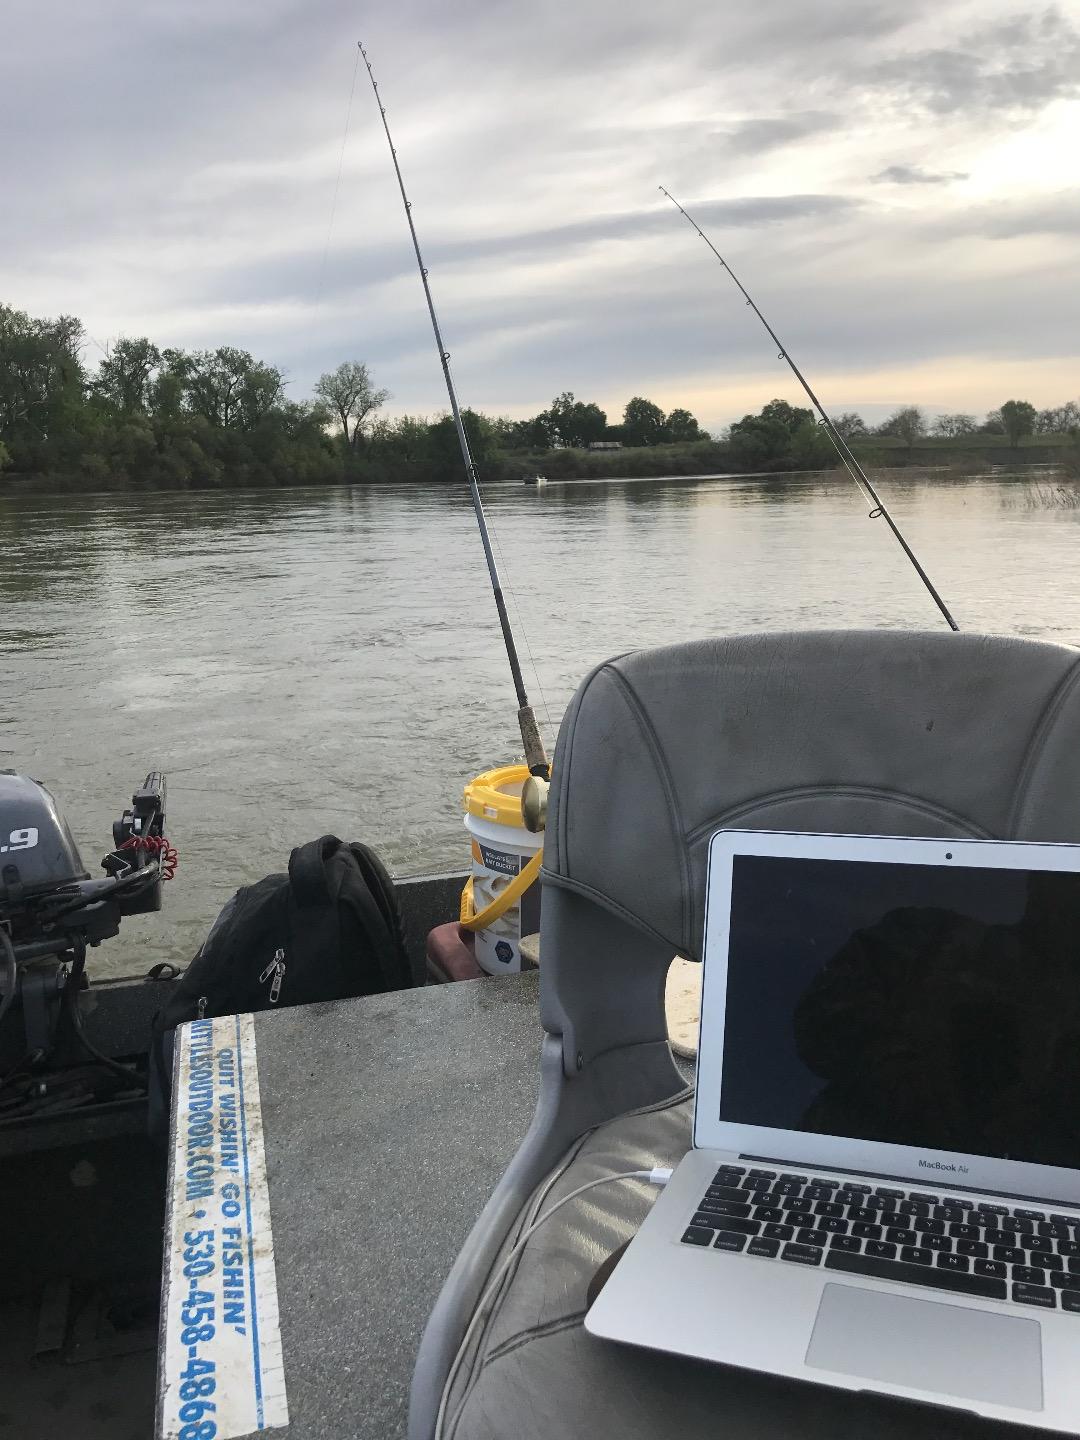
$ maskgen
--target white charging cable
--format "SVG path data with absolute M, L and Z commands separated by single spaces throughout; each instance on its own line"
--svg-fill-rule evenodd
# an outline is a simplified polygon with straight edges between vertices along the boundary
M 478 1302 L 450 1369 L 443 1390 L 435 1425 L 433 1440 L 442 1440 L 449 1397 L 462 1363 L 478 1326 L 488 1306 L 495 1295 L 507 1270 L 535 1232 L 563 1207 L 586 1192 L 601 1185 L 629 1179 L 641 1179 L 659 1187 L 666 1185 L 674 1171 L 669 1167 L 654 1167 L 601 1177 L 583 1184 L 559 1200 L 530 1224 L 501 1261 L 488 1287 Z

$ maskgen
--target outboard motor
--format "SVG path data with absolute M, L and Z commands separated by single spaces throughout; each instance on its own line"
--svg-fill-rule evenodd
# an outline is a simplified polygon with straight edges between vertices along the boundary
M 127 1090 L 146 1088 L 138 1073 L 98 1051 L 84 1035 L 78 997 L 87 984 L 84 971 L 87 950 L 117 934 L 123 916 L 161 909 L 161 880 L 172 877 L 177 856 L 164 835 L 166 783 L 162 774 L 152 771 L 113 830 L 113 850 L 100 862 L 106 878 L 92 879 L 52 795 L 43 784 L 10 771 L 0 771 L 0 1057 L 0 1114 L 25 1113 L 26 1104 L 58 1104 L 56 1073 L 74 1067 L 96 1071 L 95 1094 L 104 1073 L 114 1094 L 119 1080 Z M 21 1010 L 22 1038 L 15 1036 L 15 1012 Z M 70 1090 L 72 1078 L 68 1072 L 63 1083 Z M 78 1103 L 86 1104 L 85 1083 Z

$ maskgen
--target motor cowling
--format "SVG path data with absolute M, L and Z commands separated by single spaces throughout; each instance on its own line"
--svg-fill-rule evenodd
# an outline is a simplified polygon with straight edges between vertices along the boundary
M 49 790 L 39 782 L 11 771 L 0 771 L 0 903 L 5 899 L 16 900 L 55 890 L 59 887 L 89 878 L 74 839 Z

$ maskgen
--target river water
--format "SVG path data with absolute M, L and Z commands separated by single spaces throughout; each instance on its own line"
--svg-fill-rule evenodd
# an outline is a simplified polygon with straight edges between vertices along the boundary
M 93 974 L 141 973 L 158 959 L 187 962 L 232 890 L 286 864 L 291 846 L 329 831 L 374 844 L 398 876 L 466 866 L 459 793 L 467 777 L 520 754 L 513 696 L 468 496 L 450 488 L 406 487 L 70 496 L 0 495 L 0 663 L 0 765 L 31 773 L 57 794 L 92 874 L 110 845 L 110 825 L 149 769 L 162 768 L 169 778 L 169 828 L 182 862 L 159 915 L 125 921 L 122 935 L 91 955 Z M 845 479 L 830 475 L 491 487 L 485 497 L 497 537 L 532 700 L 550 737 L 576 684 L 594 663 L 627 649 L 728 632 L 811 627 L 938 627 L 940 617 L 884 526 Z M 1080 509 L 1052 503 L 1054 478 L 1045 471 L 959 478 L 890 470 L 878 478 L 885 499 L 963 627 L 1080 642 Z

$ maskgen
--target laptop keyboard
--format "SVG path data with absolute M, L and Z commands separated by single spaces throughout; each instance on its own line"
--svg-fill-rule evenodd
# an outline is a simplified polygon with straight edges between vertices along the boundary
M 718 1170 L 682 1238 L 682 1243 L 956 1293 L 1080 1314 L 1080 1218 L 1024 1207 L 978 1202 L 973 1199 L 774 1170 L 725 1165 Z

